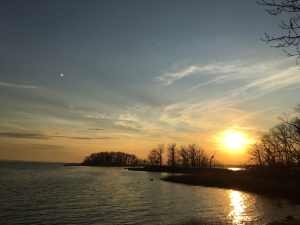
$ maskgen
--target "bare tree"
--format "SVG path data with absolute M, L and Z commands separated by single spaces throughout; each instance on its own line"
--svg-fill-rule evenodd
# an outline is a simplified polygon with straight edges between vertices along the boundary
M 164 148 L 164 144 L 158 144 L 157 147 L 157 151 L 159 155 L 159 162 L 160 166 L 162 166 L 163 158 Z
M 181 150 L 179 152 L 181 164 L 181 166 L 186 168 L 189 167 L 189 155 L 188 150 L 186 146 L 181 146 Z
M 260 166 L 261 171 L 265 171 L 278 174 L 288 173 L 288 174 L 300 172 L 300 115 L 290 116 L 285 114 L 278 119 L 282 122 L 273 127 L 267 132 L 261 134 L 258 140 L 248 148 L 249 160 L 254 164 Z M 299 106 L 294 112 L 300 113 Z
M 279 43 L 270 47 L 281 48 L 289 57 L 296 56 L 298 60 L 300 57 L 299 46 L 300 42 L 299 27 L 298 23 L 300 19 L 300 15 L 296 14 L 300 11 L 300 0 L 281 0 L 278 2 L 275 0 L 260 0 L 256 3 L 265 6 L 269 8 L 265 10 L 270 14 L 275 16 L 283 12 L 291 13 L 293 14 L 290 18 L 288 22 L 282 22 L 279 26 L 283 29 L 287 31 L 286 35 L 278 37 L 272 37 L 265 33 L 266 39 L 261 39 L 267 43 L 272 42 L 277 42 Z M 293 51 L 288 51 L 284 49 L 294 46 L 295 50 Z M 298 61 L 297 64 L 299 66 Z
M 197 157 L 197 148 L 196 144 L 190 144 L 188 147 L 188 151 L 190 162 L 192 168 L 195 168 L 196 167 Z
M 167 156 L 167 163 L 168 165 L 173 167 L 177 166 L 177 154 L 176 143 L 170 143 L 167 148 L 168 155 Z
M 148 159 L 150 163 L 152 166 L 154 165 L 158 166 L 159 162 L 159 154 L 156 148 L 154 148 L 149 152 L 148 157 Z
M 248 159 L 250 163 L 251 164 L 255 165 L 259 165 L 259 166 L 261 173 L 264 171 L 264 163 L 262 157 L 262 146 L 259 140 L 258 140 L 252 144 L 253 145 L 248 146 L 247 151 L 248 155 Z
M 197 158 L 196 167 L 201 168 L 202 162 L 202 160 L 206 157 L 206 153 L 205 150 L 198 146 L 197 149 Z

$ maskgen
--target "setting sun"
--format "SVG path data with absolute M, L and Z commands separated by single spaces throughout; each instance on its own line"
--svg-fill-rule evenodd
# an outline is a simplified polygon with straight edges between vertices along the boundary
M 225 146 L 230 149 L 241 149 L 243 146 L 244 139 L 242 134 L 238 132 L 229 132 L 231 133 L 227 133 L 223 140 L 225 142 Z

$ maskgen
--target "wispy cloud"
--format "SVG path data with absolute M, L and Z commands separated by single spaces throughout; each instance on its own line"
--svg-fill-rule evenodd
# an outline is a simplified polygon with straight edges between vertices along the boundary
M 96 140 L 100 139 L 98 140 L 107 139 L 117 139 L 119 138 L 111 137 L 97 137 L 99 138 L 95 137 L 66 137 L 69 138 L 74 139 L 89 140 Z
M 5 86 L 7 86 L 19 88 L 23 88 L 32 89 L 39 88 L 41 87 L 34 86 L 24 85 L 12 84 L 8 83 L 0 82 L 0 85 Z
M 120 127 L 131 128 L 129 129 L 137 130 L 141 132 L 148 133 L 162 133 L 160 132 L 164 129 L 159 125 L 158 121 L 150 121 L 149 118 L 146 119 L 141 116 L 134 114 L 136 115 L 126 114 L 121 114 L 120 116 L 119 114 L 118 120 L 115 121 L 114 124 Z
M 156 79 L 162 82 L 166 86 L 170 85 L 173 81 L 177 80 L 192 74 L 197 71 L 201 71 L 201 68 L 198 67 L 193 65 L 186 69 L 182 71 L 178 72 L 170 73 L 168 72 L 164 74 L 160 77 L 156 77 Z
M 207 81 L 195 85 L 195 82 L 191 83 L 191 87 L 184 93 L 192 91 L 209 84 L 219 85 L 223 83 L 238 80 L 244 82 L 245 86 L 235 86 L 232 84 L 229 85 L 233 86 L 231 94 L 240 94 L 245 95 L 245 91 L 250 91 L 248 94 L 252 95 L 252 98 L 258 97 L 265 94 L 290 86 L 300 84 L 300 80 L 298 67 L 295 66 L 289 67 L 283 70 L 277 69 L 280 67 L 285 67 L 288 62 L 287 60 L 282 60 L 278 61 L 274 61 L 261 63 L 252 63 L 252 64 L 243 62 L 235 61 L 227 63 L 219 63 L 203 65 L 199 66 L 193 65 L 176 72 L 167 72 L 160 77 L 156 77 L 157 81 L 162 82 L 166 87 L 176 81 L 188 76 L 194 75 L 198 77 L 209 75 L 213 75 L 212 78 Z M 255 94 L 250 90 L 256 88 Z M 298 88 L 291 87 L 291 90 Z
M 82 136 L 64 135 L 54 135 L 48 134 L 48 135 L 37 132 L 36 133 L 30 132 L 32 133 L 26 132 L 22 133 L 18 132 L 13 133 L 3 132 L 1 134 L 0 132 L 0 137 L 17 138 L 37 139 L 43 139 L 62 138 L 77 139 L 88 140 L 107 139 L 118 139 L 115 137 L 96 137 Z
M 90 128 L 87 130 L 98 131 L 108 131 L 108 129 L 94 128 Z
M 175 81 L 191 75 L 195 75 L 200 76 L 210 74 L 214 74 L 219 76 L 207 82 L 198 85 L 192 88 L 191 91 L 201 86 L 212 83 L 219 83 L 231 80 L 240 79 L 247 77 L 247 75 L 251 74 L 256 76 L 257 72 L 268 69 L 265 64 L 248 65 L 239 61 L 235 61 L 230 63 L 213 63 L 205 65 L 201 65 L 199 66 L 193 65 L 176 72 L 166 72 L 161 76 L 156 78 L 157 81 L 162 82 L 166 86 L 170 85 Z
M 299 68 L 296 65 L 283 70 L 282 69 L 274 68 L 274 64 L 284 64 L 282 62 L 274 62 L 265 65 L 259 64 L 249 66 L 246 68 L 232 64 L 223 70 L 222 74 L 218 75 L 209 81 L 195 86 L 187 90 L 187 92 L 192 91 L 201 86 L 209 84 L 215 84 L 217 89 L 226 86 L 225 81 L 231 81 L 239 79 L 244 82 L 233 83 L 229 83 L 231 90 L 226 92 L 221 92 L 215 96 L 207 96 L 200 100 L 197 96 L 193 96 L 187 100 L 182 102 L 178 102 L 165 106 L 161 114 L 160 120 L 168 123 L 173 126 L 182 122 L 186 123 L 189 127 L 196 127 L 206 129 L 215 129 L 223 125 L 229 126 L 250 127 L 246 125 L 245 118 L 248 117 L 250 112 L 244 112 L 239 109 L 239 105 L 251 100 L 256 99 L 271 93 L 275 93 L 280 90 L 300 84 Z M 274 107 L 270 106 L 272 110 L 281 106 Z M 263 114 L 265 109 L 260 111 L 259 114 Z M 223 74 L 231 70 L 230 74 Z M 219 69 L 221 71 L 220 67 L 214 67 Z M 214 68 L 209 66 L 206 68 Z M 255 128 L 252 125 L 251 129 Z
M 263 74 L 259 79 L 255 79 L 248 81 L 246 85 L 237 87 L 230 92 L 226 97 L 237 100 L 237 96 L 243 96 L 243 98 L 236 102 L 249 100 L 256 99 L 263 96 L 267 94 L 273 93 L 282 89 L 296 85 L 300 83 L 299 69 L 297 65 L 293 67 L 291 67 L 284 71 L 274 72 L 270 74 Z
M 43 149 L 57 149 L 64 148 L 64 146 L 57 145 L 53 145 L 41 144 L 32 144 L 31 146 L 37 147 Z
M 39 139 L 49 139 L 49 137 L 39 133 L 8 133 L 2 132 L 1 134 L 0 132 L 0 137 L 18 138 L 22 138 Z

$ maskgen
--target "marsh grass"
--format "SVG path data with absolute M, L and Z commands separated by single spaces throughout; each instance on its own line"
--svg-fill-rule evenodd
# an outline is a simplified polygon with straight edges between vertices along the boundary
M 192 218 L 188 220 L 180 222 L 179 225 L 230 225 L 234 224 L 232 220 L 213 219 L 211 219 L 203 218 L 199 217 L 201 218 Z M 254 225 L 259 223 L 254 222 L 248 223 L 246 222 L 242 224 L 250 224 Z
M 192 218 L 192 219 L 185 221 L 180 222 L 179 225 L 223 225 L 232 224 L 232 222 L 224 221 L 223 221 L 219 219 L 211 220 L 212 219 L 200 218 Z
M 216 172 L 205 172 L 200 174 L 196 174 L 174 175 L 163 178 L 163 180 L 172 182 L 179 183 L 194 185 L 198 185 L 210 187 L 216 187 L 230 189 L 255 193 L 269 197 L 274 198 L 285 198 L 289 199 L 292 203 L 300 203 L 300 185 L 299 181 L 287 179 L 282 178 L 278 179 L 267 177 L 263 177 L 255 176 L 242 172 L 226 172 L 218 171 Z
M 188 220 L 179 222 L 179 225 L 231 225 L 236 224 L 231 220 L 212 219 L 203 218 L 199 217 L 201 218 L 192 218 Z M 266 225 L 300 225 L 300 218 L 288 218 L 292 216 L 287 216 L 287 218 L 285 219 L 280 220 L 271 222 Z M 257 225 L 261 223 L 258 221 L 252 221 L 250 222 L 243 222 L 244 225 Z

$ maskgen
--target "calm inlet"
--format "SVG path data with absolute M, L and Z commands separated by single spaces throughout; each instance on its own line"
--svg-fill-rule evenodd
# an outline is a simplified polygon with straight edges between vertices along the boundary
M 0 207 L 0 224 L 80 224 L 175 224 L 183 220 L 194 217 L 219 218 L 230 218 L 237 224 L 243 224 L 243 221 L 259 221 L 259 225 L 271 221 L 284 218 L 288 215 L 300 215 L 300 206 L 291 204 L 284 200 L 273 200 L 254 194 L 231 190 L 185 185 L 166 182 L 160 179 L 168 174 L 146 172 L 128 171 L 123 168 L 84 167 L 64 167 L 63 164 L 53 163 L 5 162 L 0 162 L 0 194 L 1 198 Z

